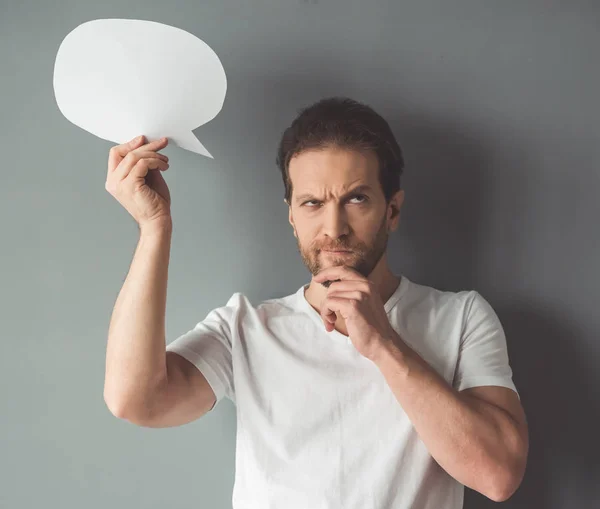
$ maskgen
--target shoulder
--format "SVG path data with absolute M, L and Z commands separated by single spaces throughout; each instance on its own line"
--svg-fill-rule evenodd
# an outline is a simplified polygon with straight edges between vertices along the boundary
M 410 282 L 402 298 L 402 304 L 398 310 L 399 316 L 404 316 L 406 320 L 412 323 L 427 323 L 431 326 L 437 328 L 442 327 L 445 331 L 451 328 L 462 336 L 468 334 L 471 330 L 484 326 L 497 328 L 501 327 L 499 318 L 492 306 L 481 293 L 474 289 L 453 291 L 443 290 L 431 286 Z
M 427 313 L 435 316 L 460 315 L 466 315 L 475 299 L 482 299 L 479 293 L 474 290 L 444 290 L 431 286 L 414 282 L 407 279 L 406 289 L 402 297 L 402 309 L 407 311 Z

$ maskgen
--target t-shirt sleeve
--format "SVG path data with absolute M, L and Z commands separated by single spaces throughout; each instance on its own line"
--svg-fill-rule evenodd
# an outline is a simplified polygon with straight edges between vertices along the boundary
M 504 330 L 497 315 L 489 303 L 477 291 L 469 291 L 467 299 L 465 316 L 453 386 L 459 391 L 469 388 L 480 386 L 500 386 L 509 388 L 518 393 L 512 379 L 512 370 L 509 363 L 506 338 Z
M 232 357 L 232 347 L 236 331 L 239 306 L 238 294 L 234 294 L 225 306 L 214 309 L 200 322 L 191 330 L 177 338 L 166 346 L 166 350 L 177 353 L 192 363 L 204 376 L 215 393 L 216 401 L 211 410 L 216 406 L 221 399 L 225 396 L 235 403 L 235 392 Z

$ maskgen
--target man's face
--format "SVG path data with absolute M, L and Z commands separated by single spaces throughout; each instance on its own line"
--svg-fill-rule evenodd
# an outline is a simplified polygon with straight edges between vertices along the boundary
M 399 191 L 392 199 L 388 207 L 379 181 L 377 156 L 372 152 L 365 153 L 332 147 L 323 149 L 305 151 L 292 158 L 288 167 L 293 189 L 289 211 L 289 220 L 294 228 L 299 250 L 305 265 L 313 275 L 330 266 L 345 265 L 356 270 L 365 277 L 369 276 L 385 252 L 389 233 L 397 227 L 399 210 L 403 199 L 403 191 Z M 341 250 L 345 253 L 333 253 L 328 251 Z M 330 282 L 325 282 L 324 286 L 329 288 Z

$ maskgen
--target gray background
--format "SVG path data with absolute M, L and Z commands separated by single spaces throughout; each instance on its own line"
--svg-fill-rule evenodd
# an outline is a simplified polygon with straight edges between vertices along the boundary
M 113 305 L 127 273 L 139 235 L 133 219 L 104 188 L 109 143 L 67 122 L 58 110 L 51 87 L 55 54 L 64 36 L 79 24 L 95 18 L 135 18 L 162 22 L 185 29 L 207 42 L 221 58 L 229 81 L 223 112 L 196 132 L 215 160 L 173 147 L 165 149 L 172 165 L 166 177 L 173 199 L 174 228 L 167 307 L 167 337 L 170 342 L 239 290 L 255 301 L 290 294 L 311 278 L 298 253 L 283 201 L 283 185 L 274 161 L 280 134 L 301 107 L 328 95 L 348 95 L 371 105 L 388 119 L 406 155 L 406 200 L 401 227 L 389 240 L 391 268 L 421 283 L 452 290 L 477 289 L 493 304 L 506 329 L 513 374 L 530 422 L 531 450 L 525 481 L 505 507 L 568 509 L 600 507 L 599 392 L 599 197 L 599 7 L 585 1 L 412 1 L 272 0 L 41 2 L 3 0 L 0 4 L 0 151 L 3 159 L 0 195 L 3 353 L 0 358 L 2 418 L 0 424 L 0 508 L 230 507 L 234 475 L 235 407 L 226 399 L 210 414 L 184 427 L 157 430 L 141 428 L 111 416 L 103 401 L 106 335 Z M 466 508 L 496 506 L 478 493 L 466 489 Z

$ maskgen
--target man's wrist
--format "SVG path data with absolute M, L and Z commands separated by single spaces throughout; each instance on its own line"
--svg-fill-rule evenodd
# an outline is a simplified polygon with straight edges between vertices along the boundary
M 171 218 L 158 219 L 147 223 L 143 223 L 139 225 L 139 230 L 142 235 L 156 236 L 165 235 L 165 234 L 170 235 L 173 229 L 173 224 Z
M 405 370 L 407 367 L 408 348 L 397 333 L 394 336 L 385 340 L 382 340 L 376 354 L 372 360 L 383 372 L 391 367 L 395 370 Z

